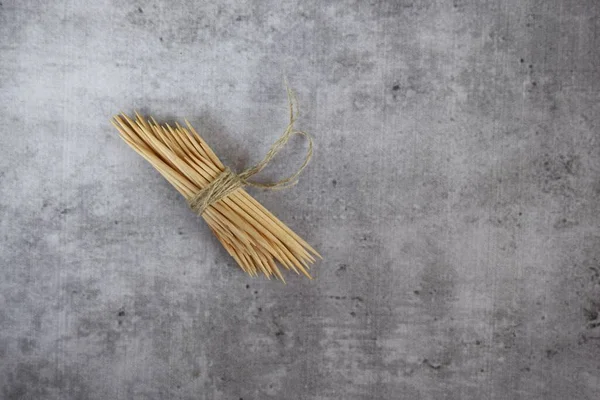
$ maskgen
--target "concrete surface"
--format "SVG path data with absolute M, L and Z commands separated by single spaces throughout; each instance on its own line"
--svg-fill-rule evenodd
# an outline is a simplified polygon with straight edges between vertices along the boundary
M 600 74 L 599 3 L 594 0 L 534 1 L 362 1 L 306 2 L 32 1 L 1 0 L 0 7 L 0 330 L 0 398 L 10 399 L 600 399 Z M 286 125 L 285 74 L 297 92 L 303 114 L 299 126 L 316 136 L 315 158 L 295 189 L 276 193 L 249 191 L 323 253 L 325 260 L 316 266 L 314 282 L 290 275 L 288 285 L 246 277 L 172 188 L 118 138 L 108 119 L 116 112 L 138 109 L 163 121 L 190 119 L 228 164 L 240 169 L 261 158 Z M 297 167 L 305 144 L 298 139 L 263 176 L 273 179 Z

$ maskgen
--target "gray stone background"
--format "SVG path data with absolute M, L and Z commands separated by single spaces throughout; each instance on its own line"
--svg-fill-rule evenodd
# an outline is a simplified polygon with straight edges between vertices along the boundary
M 192 1 L 0 1 L 0 398 L 7 399 L 594 399 L 600 398 L 600 140 L 600 75 L 599 4 L 596 0 L 492 1 L 461 0 L 196 2 Z M 120 140 L 108 119 L 117 112 L 139 110 L 162 121 L 189 119 L 226 162 L 239 170 L 260 159 L 286 126 L 285 75 L 296 92 L 303 112 L 299 127 L 315 135 L 315 158 L 294 189 L 278 192 L 249 191 L 325 256 L 314 268 L 315 281 L 288 274 L 288 285 L 246 277 L 169 184 Z M 297 139 L 263 176 L 274 180 L 298 167 L 306 144 Z

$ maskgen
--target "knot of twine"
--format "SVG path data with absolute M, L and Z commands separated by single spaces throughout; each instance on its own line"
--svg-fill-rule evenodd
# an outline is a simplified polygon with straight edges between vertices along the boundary
M 272 190 L 278 190 L 288 188 L 298 183 L 297 179 L 309 162 L 312 156 L 313 150 L 313 145 L 312 138 L 306 132 L 294 130 L 294 125 L 296 118 L 294 110 L 294 97 L 292 92 L 288 88 L 288 98 L 290 110 L 290 121 L 286 129 L 283 134 L 271 147 L 264 158 L 260 162 L 238 174 L 237 174 L 227 167 L 211 182 L 192 197 L 188 199 L 188 203 L 191 209 L 199 215 L 202 215 L 207 208 L 212 204 L 217 202 L 243 186 L 252 186 Z M 304 162 L 296 172 L 290 176 L 274 183 L 261 183 L 249 180 L 249 178 L 263 170 L 267 165 L 285 145 L 293 135 L 301 135 L 307 138 L 308 142 L 308 149 Z

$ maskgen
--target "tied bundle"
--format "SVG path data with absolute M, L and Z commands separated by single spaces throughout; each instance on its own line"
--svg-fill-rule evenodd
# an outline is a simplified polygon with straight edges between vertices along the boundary
M 312 279 L 308 271 L 315 258 L 321 256 L 308 244 L 246 192 L 242 186 L 252 186 L 270 189 L 287 188 L 297 183 L 297 178 L 308 163 L 312 155 L 312 140 L 307 133 L 293 129 L 296 118 L 293 95 L 288 89 L 288 97 L 290 108 L 290 121 L 283 135 L 274 144 L 261 162 L 239 174 L 233 172 L 223 164 L 203 139 L 186 119 L 187 129 L 176 123 L 174 127 L 168 124 L 160 125 L 151 117 L 148 121 L 136 113 L 135 121 L 123 113 L 113 118 L 112 123 L 120 133 L 122 139 L 164 176 L 186 199 L 191 209 L 203 218 L 228 252 L 243 270 L 252 276 L 257 276 L 260 271 L 270 278 L 274 276 L 284 282 L 283 276 L 276 263 Z M 300 169 L 288 178 L 269 184 L 259 183 L 249 179 L 260 172 L 281 149 L 293 135 L 301 135 L 307 138 L 309 145 L 307 155 Z

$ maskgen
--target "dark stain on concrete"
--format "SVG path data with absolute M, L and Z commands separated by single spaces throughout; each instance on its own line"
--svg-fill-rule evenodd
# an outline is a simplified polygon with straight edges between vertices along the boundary
M 55 369 L 52 364 L 46 361 L 41 361 L 37 362 L 21 362 L 8 374 L 8 378 L 2 389 L 3 398 L 8 400 L 29 399 L 40 399 L 51 398 L 56 391 L 68 393 L 68 398 L 83 400 L 90 398 L 90 388 L 85 380 L 81 378 L 79 374 L 69 367 L 61 368 L 60 372 Z

